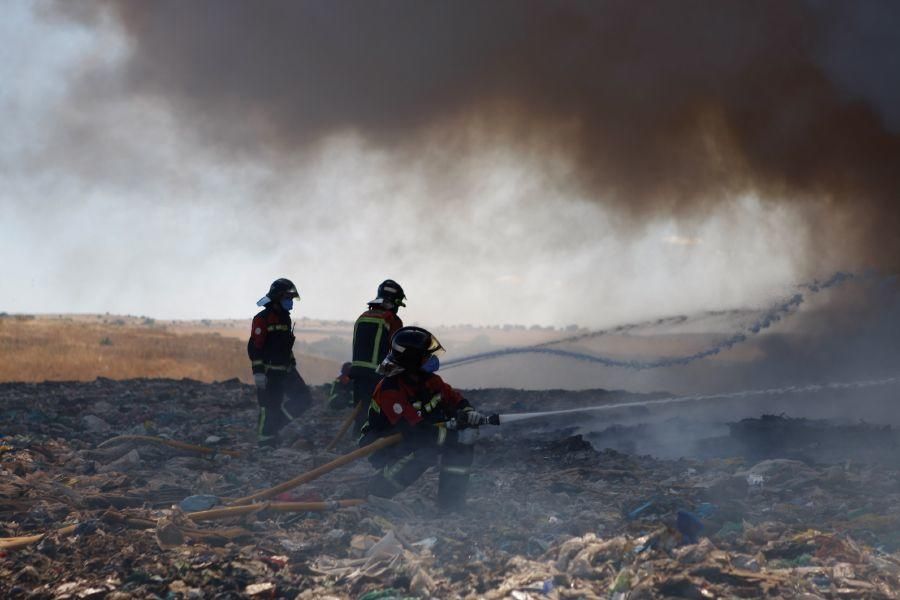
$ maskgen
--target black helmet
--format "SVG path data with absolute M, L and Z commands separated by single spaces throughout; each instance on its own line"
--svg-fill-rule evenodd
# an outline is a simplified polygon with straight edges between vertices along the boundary
M 300 297 L 296 287 L 289 279 L 283 278 L 279 278 L 272 283 L 267 294 L 257 302 L 257 305 L 264 306 L 271 302 L 280 300 L 283 298 L 298 298 Z
M 427 358 L 444 349 L 435 336 L 423 328 L 412 326 L 407 326 L 398 330 L 391 339 L 391 349 L 384 362 L 400 367 L 404 370 L 416 370 L 420 368 Z
M 368 303 L 370 305 L 382 305 L 388 308 L 396 308 L 405 306 L 404 302 L 405 294 L 401 286 L 395 280 L 387 279 L 378 286 L 376 298 Z

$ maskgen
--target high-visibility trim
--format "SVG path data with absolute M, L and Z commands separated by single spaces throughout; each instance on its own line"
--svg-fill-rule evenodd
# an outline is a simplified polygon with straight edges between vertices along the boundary
M 259 366 L 263 365 L 263 360 L 259 359 L 260 360 L 252 360 L 251 362 L 251 366 Z
M 265 371 L 287 371 L 291 369 L 291 366 L 287 365 L 277 365 L 265 364 Z
M 411 462 L 415 457 L 415 451 L 402 458 L 392 465 L 384 467 L 382 476 L 399 490 L 405 489 L 406 485 L 398 482 L 395 478 L 407 464 Z
M 444 426 L 439 426 L 438 430 L 438 434 L 437 445 L 443 445 L 446 440 L 447 436 L 447 430 Z
M 460 475 L 468 475 L 471 473 L 471 469 L 469 467 L 453 466 L 448 466 L 446 467 L 442 467 L 441 470 L 442 473 L 446 473 Z
M 267 326 L 267 331 L 271 332 L 274 331 L 290 331 L 290 326 L 285 324 L 272 324 Z
M 292 421 L 296 418 L 286 409 L 285 404 L 286 400 L 283 399 L 280 405 L 280 408 L 283 414 L 287 417 L 289 421 Z
M 382 474 L 382 478 L 392 486 L 398 491 L 402 491 L 406 486 L 403 485 L 391 476 L 387 475 L 386 470 Z
M 357 336 L 357 329 L 358 325 L 363 323 L 372 324 L 377 326 L 371 357 L 369 361 L 361 360 L 355 360 L 350 364 L 355 367 L 365 367 L 373 370 L 377 368 L 380 362 L 378 354 L 384 332 L 390 328 L 384 319 L 371 317 L 360 317 L 354 325 L 354 341 Z
M 441 395 L 438 393 L 433 396 L 428 402 L 423 404 L 423 401 L 416 401 L 412 403 L 413 408 L 414 408 L 418 411 L 423 411 L 429 413 L 433 411 L 439 404 L 441 400 Z
M 264 426 L 266 417 L 266 408 L 260 407 L 259 417 L 258 422 L 258 438 L 261 440 L 269 439 L 273 436 L 263 436 L 263 430 Z
M 372 398 L 370 402 L 369 410 L 373 410 L 377 413 L 381 413 L 381 408 L 379 404 Z

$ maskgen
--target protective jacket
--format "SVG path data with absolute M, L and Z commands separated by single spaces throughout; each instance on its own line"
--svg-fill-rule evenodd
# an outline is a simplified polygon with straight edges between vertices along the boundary
M 407 436 L 411 434 L 421 441 L 439 443 L 446 438 L 447 430 L 441 425 L 449 419 L 455 417 L 458 411 L 472 410 L 470 403 L 456 390 L 446 383 L 437 374 L 420 372 L 414 376 L 404 373 L 382 379 L 377 385 L 369 406 L 368 421 L 364 428 L 364 434 L 378 437 L 397 431 L 403 431 Z
M 373 373 L 390 351 L 390 340 L 394 333 L 403 326 L 402 321 L 394 311 L 372 306 L 358 318 L 354 326 L 352 363 L 351 376 L 355 378 Z
M 292 350 L 295 340 L 289 311 L 278 311 L 268 305 L 255 316 L 252 322 L 251 333 L 247 348 L 252 368 L 254 374 L 259 373 L 271 374 L 279 372 L 283 373 L 293 369 L 297 365 Z
M 328 401 L 329 408 L 334 409 L 342 409 L 355 406 L 353 399 L 353 385 L 348 374 L 341 374 L 334 379 L 329 390 Z

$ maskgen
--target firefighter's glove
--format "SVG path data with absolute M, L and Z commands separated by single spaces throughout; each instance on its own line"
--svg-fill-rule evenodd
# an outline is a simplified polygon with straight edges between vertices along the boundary
M 266 374 L 262 373 L 254 373 L 254 382 L 258 390 L 265 390 L 267 386 L 267 378 Z
M 463 422 L 465 426 L 476 427 L 482 424 L 485 420 L 483 416 L 479 412 L 472 410 L 468 411 L 461 411 L 457 416 L 457 420 Z

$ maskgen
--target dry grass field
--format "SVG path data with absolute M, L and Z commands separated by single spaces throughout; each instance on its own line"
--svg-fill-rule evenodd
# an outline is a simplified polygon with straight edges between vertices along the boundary
M 187 378 L 208 382 L 224 380 L 237 377 L 246 382 L 252 381 L 245 340 L 213 333 L 178 333 L 149 319 L 106 317 L 56 317 L 6 316 L 0 319 L 0 381 L 92 380 L 99 376 L 114 379 L 142 377 Z M 297 355 L 301 373 L 310 384 L 320 384 L 331 380 L 340 368 L 337 362 L 325 358 Z
M 141 377 L 188 378 L 208 382 L 237 378 L 249 383 L 252 379 L 245 351 L 250 319 L 161 321 L 145 317 L 113 315 L 0 315 L 0 381 L 92 380 L 99 376 L 115 379 Z M 469 388 L 489 387 L 562 388 L 571 389 L 618 386 L 628 389 L 642 389 L 632 378 L 586 363 L 528 355 L 471 365 L 446 373 L 453 385 Z M 331 381 L 339 369 L 340 363 L 349 359 L 353 326 L 352 321 L 324 321 L 302 318 L 295 320 L 296 353 L 303 377 L 313 386 Z M 684 333 L 673 334 L 611 335 L 564 344 L 561 348 L 621 359 L 686 355 L 712 346 L 724 333 Z M 564 338 L 577 332 L 538 328 L 508 327 L 439 326 L 432 328 L 448 350 L 446 360 L 505 347 L 525 346 Z M 759 346 L 751 342 L 709 359 L 716 363 L 748 362 L 760 358 Z M 653 380 L 654 389 L 662 384 Z

